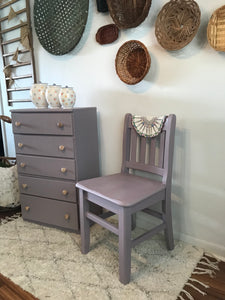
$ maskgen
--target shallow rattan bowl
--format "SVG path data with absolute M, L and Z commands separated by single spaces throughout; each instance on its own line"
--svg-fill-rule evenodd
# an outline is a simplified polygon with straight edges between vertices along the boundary
M 145 45 L 139 41 L 135 40 L 131 40 L 124 43 L 119 49 L 116 56 L 115 65 L 117 74 L 121 80 L 127 84 L 133 85 L 141 81 L 145 77 L 148 72 L 150 67 L 151 61 L 150 55 Z
M 209 21 L 207 29 L 207 36 L 209 44 L 216 50 L 225 52 L 225 6 L 223 6 L 218 9 L 214 11 Z
M 107 0 L 108 9 L 112 18 L 115 23 L 120 29 L 131 28 L 137 27 L 140 24 L 144 21 L 147 16 L 148 15 L 151 4 L 151 0 Z
M 167 50 L 177 50 L 181 49 L 191 42 L 196 34 L 200 24 L 200 19 L 201 13 L 198 4 L 193 0 L 171 0 L 163 6 L 157 17 L 155 28 L 155 34 L 158 41 L 161 46 Z

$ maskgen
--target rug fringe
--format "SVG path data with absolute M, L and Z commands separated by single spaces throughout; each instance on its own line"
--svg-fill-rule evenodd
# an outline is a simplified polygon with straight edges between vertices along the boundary
M 182 289 L 181 292 L 183 292 L 188 298 L 188 300 L 194 300 L 194 299 L 191 294 L 186 291 L 187 290 Z M 184 298 L 180 295 L 179 294 L 178 299 L 184 300 Z
M 212 262 L 208 262 L 210 263 L 201 261 L 199 263 L 202 265 L 206 266 L 215 270 L 218 271 L 220 270 L 217 261 L 215 264 Z
M 203 275 L 208 275 L 212 278 L 214 278 L 216 276 L 216 272 L 214 271 L 220 271 L 219 265 L 220 259 L 216 258 L 213 254 L 209 253 L 204 253 L 204 256 L 200 259 L 201 260 L 197 263 L 205 266 L 208 268 L 195 267 L 194 271 L 190 274 Z M 194 300 L 194 299 L 190 293 L 185 290 L 185 286 L 188 286 L 194 289 L 199 292 L 202 296 L 206 296 L 207 294 L 206 292 L 202 291 L 202 290 L 191 283 L 190 282 L 186 282 L 182 290 L 180 291 L 182 292 L 187 296 L 188 300 Z M 195 282 L 204 287 L 205 288 L 209 288 L 209 286 L 196 279 L 192 278 L 189 278 L 188 281 Z M 185 300 L 180 294 L 177 299 L 184 300 Z M 216 260 L 217 261 L 212 261 L 207 257 L 210 257 Z
M 185 283 L 184 287 L 187 286 L 188 286 L 194 289 L 202 295 L 202 296 L 206 296 L 207 294 L 206 292 L 202 291 L 194 285 L 192 283 L 188 282 L 186 283 Z M 200 281 L 195 279 L 189 278 L 189 281 L 196 282 L 203 286 L 203 287 L 208 288 L 209 288 L 209 286 L 201 282 Z M 188 298 L 188 299 L 192 300 L 192 299 L 194 300 L 194 298 L 192 297 L 190 293 L 188 293 L 184 288 L 180 291 L 183 292 Z M 184 298 L 180 295 L 179 294 L 178 299 L 184 300 Z
M 196 279 L 192 278 L 189 278 L 189 281 L 196 282 L 206 288 L 209 288 L 209 286 Z
M 205 256 L 206 255 L 210 257 L 215 259 L 218 263 L 221 262 L 221 258 L 220 260 L 218 257 L 211 253 L 205 252 Z
M 197 268 L 196 266 L 195 271 L 192 272 L 192 274 L 201 275 L 207 274 L 212 278 L 214 278 L 216 275 L 215 271 L 209 269 L 205 269 L 198 267 Z
M 187 283 L 184 285 L 189 286 L 199 292 L 200 294 L 204 296 L 208 294 L 207 293 L 202 291 L 198 288 L 192 284 L 187 282 Z

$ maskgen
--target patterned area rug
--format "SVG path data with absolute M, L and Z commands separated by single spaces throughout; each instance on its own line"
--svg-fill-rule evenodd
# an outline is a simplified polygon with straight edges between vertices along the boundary
M 80 251 L 80 236 L 76 234 L 58 230 L 23 221 L 21 217 L 0 226 L 0 272 L 24 289 L 41 300 L 70 300 L 79 299 L 92 300 L 96 299 L 107 300 L 111 299 L 116 300 L 143 300 L 147 299 L 160 300 L 176 300 L 179 294 L 199 260 L 203 254 L 202 250 L 182 242 L 176 242 L 174 251 L 167 251 L 162 235 L 157 235 L 152 239 L 139 245 L 132 250 L 132 260 L 131 283 L 125 286 L 118 281 L 118 237 L 97 225 L 91 227 L 91 251 L 86 255 L 82 255 Z M 134 235 L 142 233 L 144 229 L 137 225 Z

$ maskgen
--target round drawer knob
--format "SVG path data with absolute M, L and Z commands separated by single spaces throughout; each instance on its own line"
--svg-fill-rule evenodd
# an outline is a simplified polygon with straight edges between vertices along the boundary
M 65 125 L 61 122 L 57 122 L 57 127 L 59 128 L 63 128 L 64 126 Z
M 59 148 L 60 151 L 64 151 L 65 150 L 65 146 L 64 145 L 60 145 Z
M 64 173 L 66 173 L 67 169 L 65 168 L 61 168 L 61 172 Z
M 16 127 L 20 127 L 21 126 L 21 122 L 16 121 L 15 124 Z
M 28 212 L 30 209 L 30 207 L 29 206 L 25 206 L 25 210 Z
M 22 184 L 22 188 L 25 189 L 27 189 L 28 185 L 26 184 Z
M 21 148 L 23 147 L 23 143 L 18 143 L 18 147 Z
M 21 168 L 23 168 L 27 165 L 23 162 L 21 162 L 20 165 Z
M 66 190 L 62 190 L 62 194 L 65 196 L 68 195 L 68 191 Z
M 69 214 L 65 214 L 64 216 L 65 220 L 69 220 L 70 219 L 70 215 Z

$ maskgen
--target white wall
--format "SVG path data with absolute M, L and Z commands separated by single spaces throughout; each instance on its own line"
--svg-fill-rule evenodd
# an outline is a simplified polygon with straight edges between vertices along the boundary
M 224 74 L 225 54 L 214 51 L 207 43 L 206 29 L 209 18 L 215 9 L 224 5 L 224 1 L 197 0 L 202 13 L 200 28 L 194 40 L 182 50 L 174 52 L 169 52 L 163 49 L 157 42 L 154 32 L 154 25 L 157 15 L 161 8 L 167 1 L 163 0 L 153 1 L 148 18 L 137 28 L 122 31 L 118 40 L 110 45 L 101 46 L 95 40 L 95 35 L 99 27 L 113 22 L 108 14 L 97 13 L 95 0 L 90 0 L 90 6 L 88 22 L 84 35 L 78 46 L 69 54 L 57 57 L 46 52 L 41 46 L 33 29 L 37 78 L 43 82 L 73 86 L 77 95 L 76 106 L 96 106 L 98 110 L 100 151 L 102 175 L 120 171 L 122 131 L 124 114 L 128 112 L 145 115 L 159 115 L 173 113 L 177 114 L 177 124 L 174 161 L 173 192 L 172 196 L 173 204 L 174 227 L 177 237 L 198 245 L 203 246 L 210 250 L 225 256 L 225 191 L 224 172 L 225 168 L 224 155 L 225 95 Z M 142 82 L 134 86 L 129 86 L 125 84 L 117 77 L 114 66 L 115 57 L 118 49 L 128 39 L 137 39 L 141 41 L 148 47 L 152 61 L 149 73 Z M 24 103 L 13 107 L 25 107 Z

